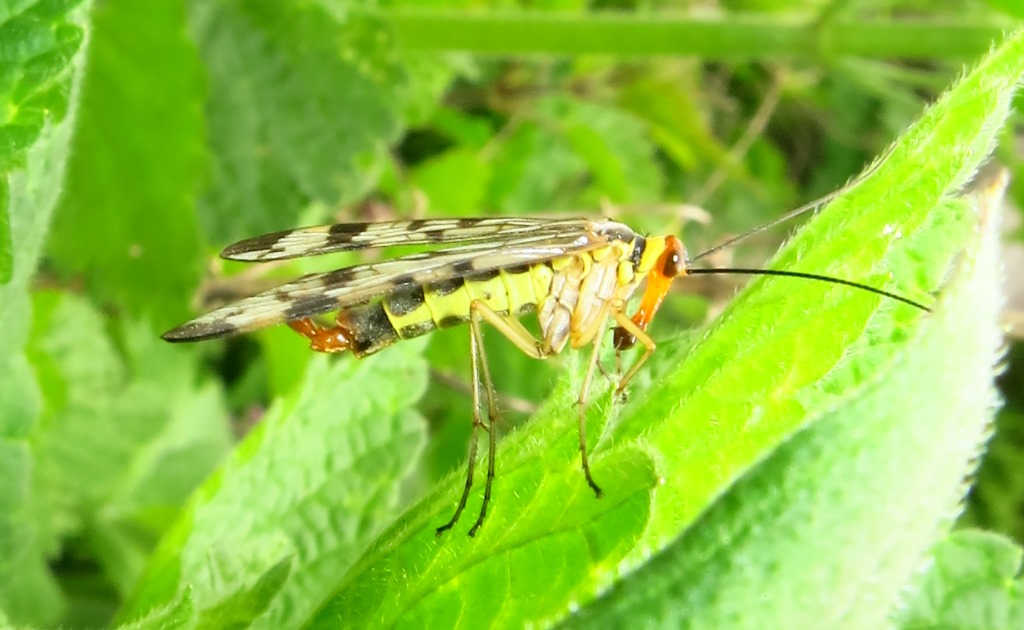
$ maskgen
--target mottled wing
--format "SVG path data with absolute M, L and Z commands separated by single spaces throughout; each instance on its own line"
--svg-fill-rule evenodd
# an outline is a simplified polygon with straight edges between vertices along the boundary
M 616 239 L 629 240 L 634 236 L 627 226 L 607 221 L 585 221 L 569 232 L 554 236 L 547 234 L 525 236 L 496 243 L 471 244 L 429 252 L 413 254 L 392 260 L 309 275 L 218 309 L 165 333 L 162 338 L 171 341 L 195 341 L 247 332 L 368 302 L 405 285 L 430 283 L 497 269 L 537 263 L 561 256 L 590 250 Z
M 592 220 L 575 218 L 571 219 L 507 218 L 463 218 L 357 223 L 346 223 L 310 227 L 273 233 L 241 241 L 225 248 L 220 255 L 227 259 L 246 261 L 269 261 L 369 248 L 406 245 L 489 241 L 500 242 L 526 235 L 535 236 L 544 234 L 555 235 L 582 229 L 593 224 Z

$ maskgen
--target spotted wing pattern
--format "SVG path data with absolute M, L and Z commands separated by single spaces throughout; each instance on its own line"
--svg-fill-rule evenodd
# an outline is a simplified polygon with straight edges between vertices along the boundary
M 220 308 L 165 333 L 162 338 L 171 341 L 195 341 L 247 332 L 368 302 L 403 286 L 414 284 L 426 284 L 498 269 L 532 264 L 597 248 L 615 239 L 628 240 L 634 236 L 629 227 L 610 221 L 574 220 L 568 229 L 563 223 L 556 235 L 550 230 L 537 230 L 531 235 L 502 240 L 476 243 L 404 256 L 396 259 L 309 275 Z
M 390 222 L 346 223 L 309 227 L 269 234 L 241 241 L 225 248 L 220 255 L 224 258 L 243 261 L 269 261 L 369 248 L 406 245 L 488 241 L 499 242 L 526 235 L 535 236 L 543 234 L 555 235 L 587 228 L 594 224 L 594 220 L 575 218 L 569 219 L 515 218 L 454 218 L 450 219 L 415 220 Z

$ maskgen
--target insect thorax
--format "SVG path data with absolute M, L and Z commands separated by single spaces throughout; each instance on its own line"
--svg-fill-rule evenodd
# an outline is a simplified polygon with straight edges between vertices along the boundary
M 560 352 L 568 342 L 575 348 L 588 344 L 602 329 L 616 303 L 625 304 L 639 282 L 633 254 L 638 244 L 643 249 L 643 241 L 638 237 L 628 242 L 615 241 L 601 248 L 552 261 L 553 277 L 549 293 L 540 303 L 538 314 L 544 351 L 552 353 Z

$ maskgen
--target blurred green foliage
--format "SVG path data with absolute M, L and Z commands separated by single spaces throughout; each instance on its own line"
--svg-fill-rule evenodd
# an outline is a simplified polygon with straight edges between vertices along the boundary
M 979 293 L 988 253 L 973 224 L 985 201 L 959 192 L 991 147 L 1011 173 L 1010 199 L 1024 201 L 1017 117 L 1003 127 L 1019 69 L 1021 36 L 922 118 L 923 111 L 1021 17 L 1014 1 L 943 0 L 701 2 L 697 0 L 379 0 L 0 0 L 0 626 L 293 627 L 400 621 L 411 625 L 556 624 L 580 605 L 595 623 L 624 610 L 668 611 L 663 617 L 757 622 L 756 594 L 729 578 L 736 563 L 764 583 L 801 585 L 840 543 L 857 563 L 814 592 L 823 608 L 858 607 L 849 624 L 1016 626 L 1024 618 L 1019 546 L 994 534 L 952 534 L 934 550 L 932 570 L 907 585 L 935 541 L 945 536 L 994 402 L 989 386 L 994 293 Z M 728 281 L 683 282 L 651 329 L 663 347 L 633 384 L 629 402 L 614 401 L 602 378 L 587 413 L 596 471 L 608 495 L 598 502 L 581 482 L 575 431 L 581 357 L 572 353 L 537 363 L 492 333 L 486 346 L 504 414 L 493 512 L 477 540 L 465 537 L 468 522 L 438 540 L 432 530 L 448 517 L 461 486 L 470 412 L 467 330 L 445 330 L 363 361 L 311 355 L 302 340 L 282 328 L 186 348 L 163 343 L 159 333 L 204 309 L 296 275 L 366 260 L 363 253 L 256 268 L 215 260 L 216 251 L 234 240 L 304 224 L 403 217 L 606 213 L 644 232 L 681 234 L 693 253 L 844 185 L 916 120 L 884 167 L 796 237 L 775 264 L 868 282 L 924 300 L 957 277 L 933 320 L 869 296 L 785 281 L 756 283 L 706 335 L 684 333 L 723 308 L 736 286 Z M 1024 542 L 1024 353 L 1014 346 L 1000 384 L 1006 403 L 966 504 L 967 522 Z M 747 240 L 714 264 L 764 265 L 785 234 L 776 229 Z M 727 592 L 746 617 L 732 615 L 715 593 Z M 793 624 L 800 616 L 780 603 L 775 619 Z M 611 598 L 585 606 L 613 583 Z M 814 525 L 843 521 L 842 534 Z M 847 438 L 829 451 L 816 440 Z M 935 380 L 913 375 L 933 365 Z M 674 594 L 644 601 L 637 592 Z

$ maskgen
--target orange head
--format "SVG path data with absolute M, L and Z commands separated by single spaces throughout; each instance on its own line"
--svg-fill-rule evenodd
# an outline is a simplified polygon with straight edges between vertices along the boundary
M 656 314 L 675 279 L 686 275 L 689 269 L 686 251 L 681 241 L 673 235 L 663 237 L 647 239 L 647 248 L 638 266 L 638 273 L 646 273 L 646 288 L 639 307 L 632 320 L 641 330 L 645 330 Z M 619 327 L 614 330 L 614 343 L 617 350 L 624 350 L 632 347 L 636 342 L 636 338 L 623 328 Z

